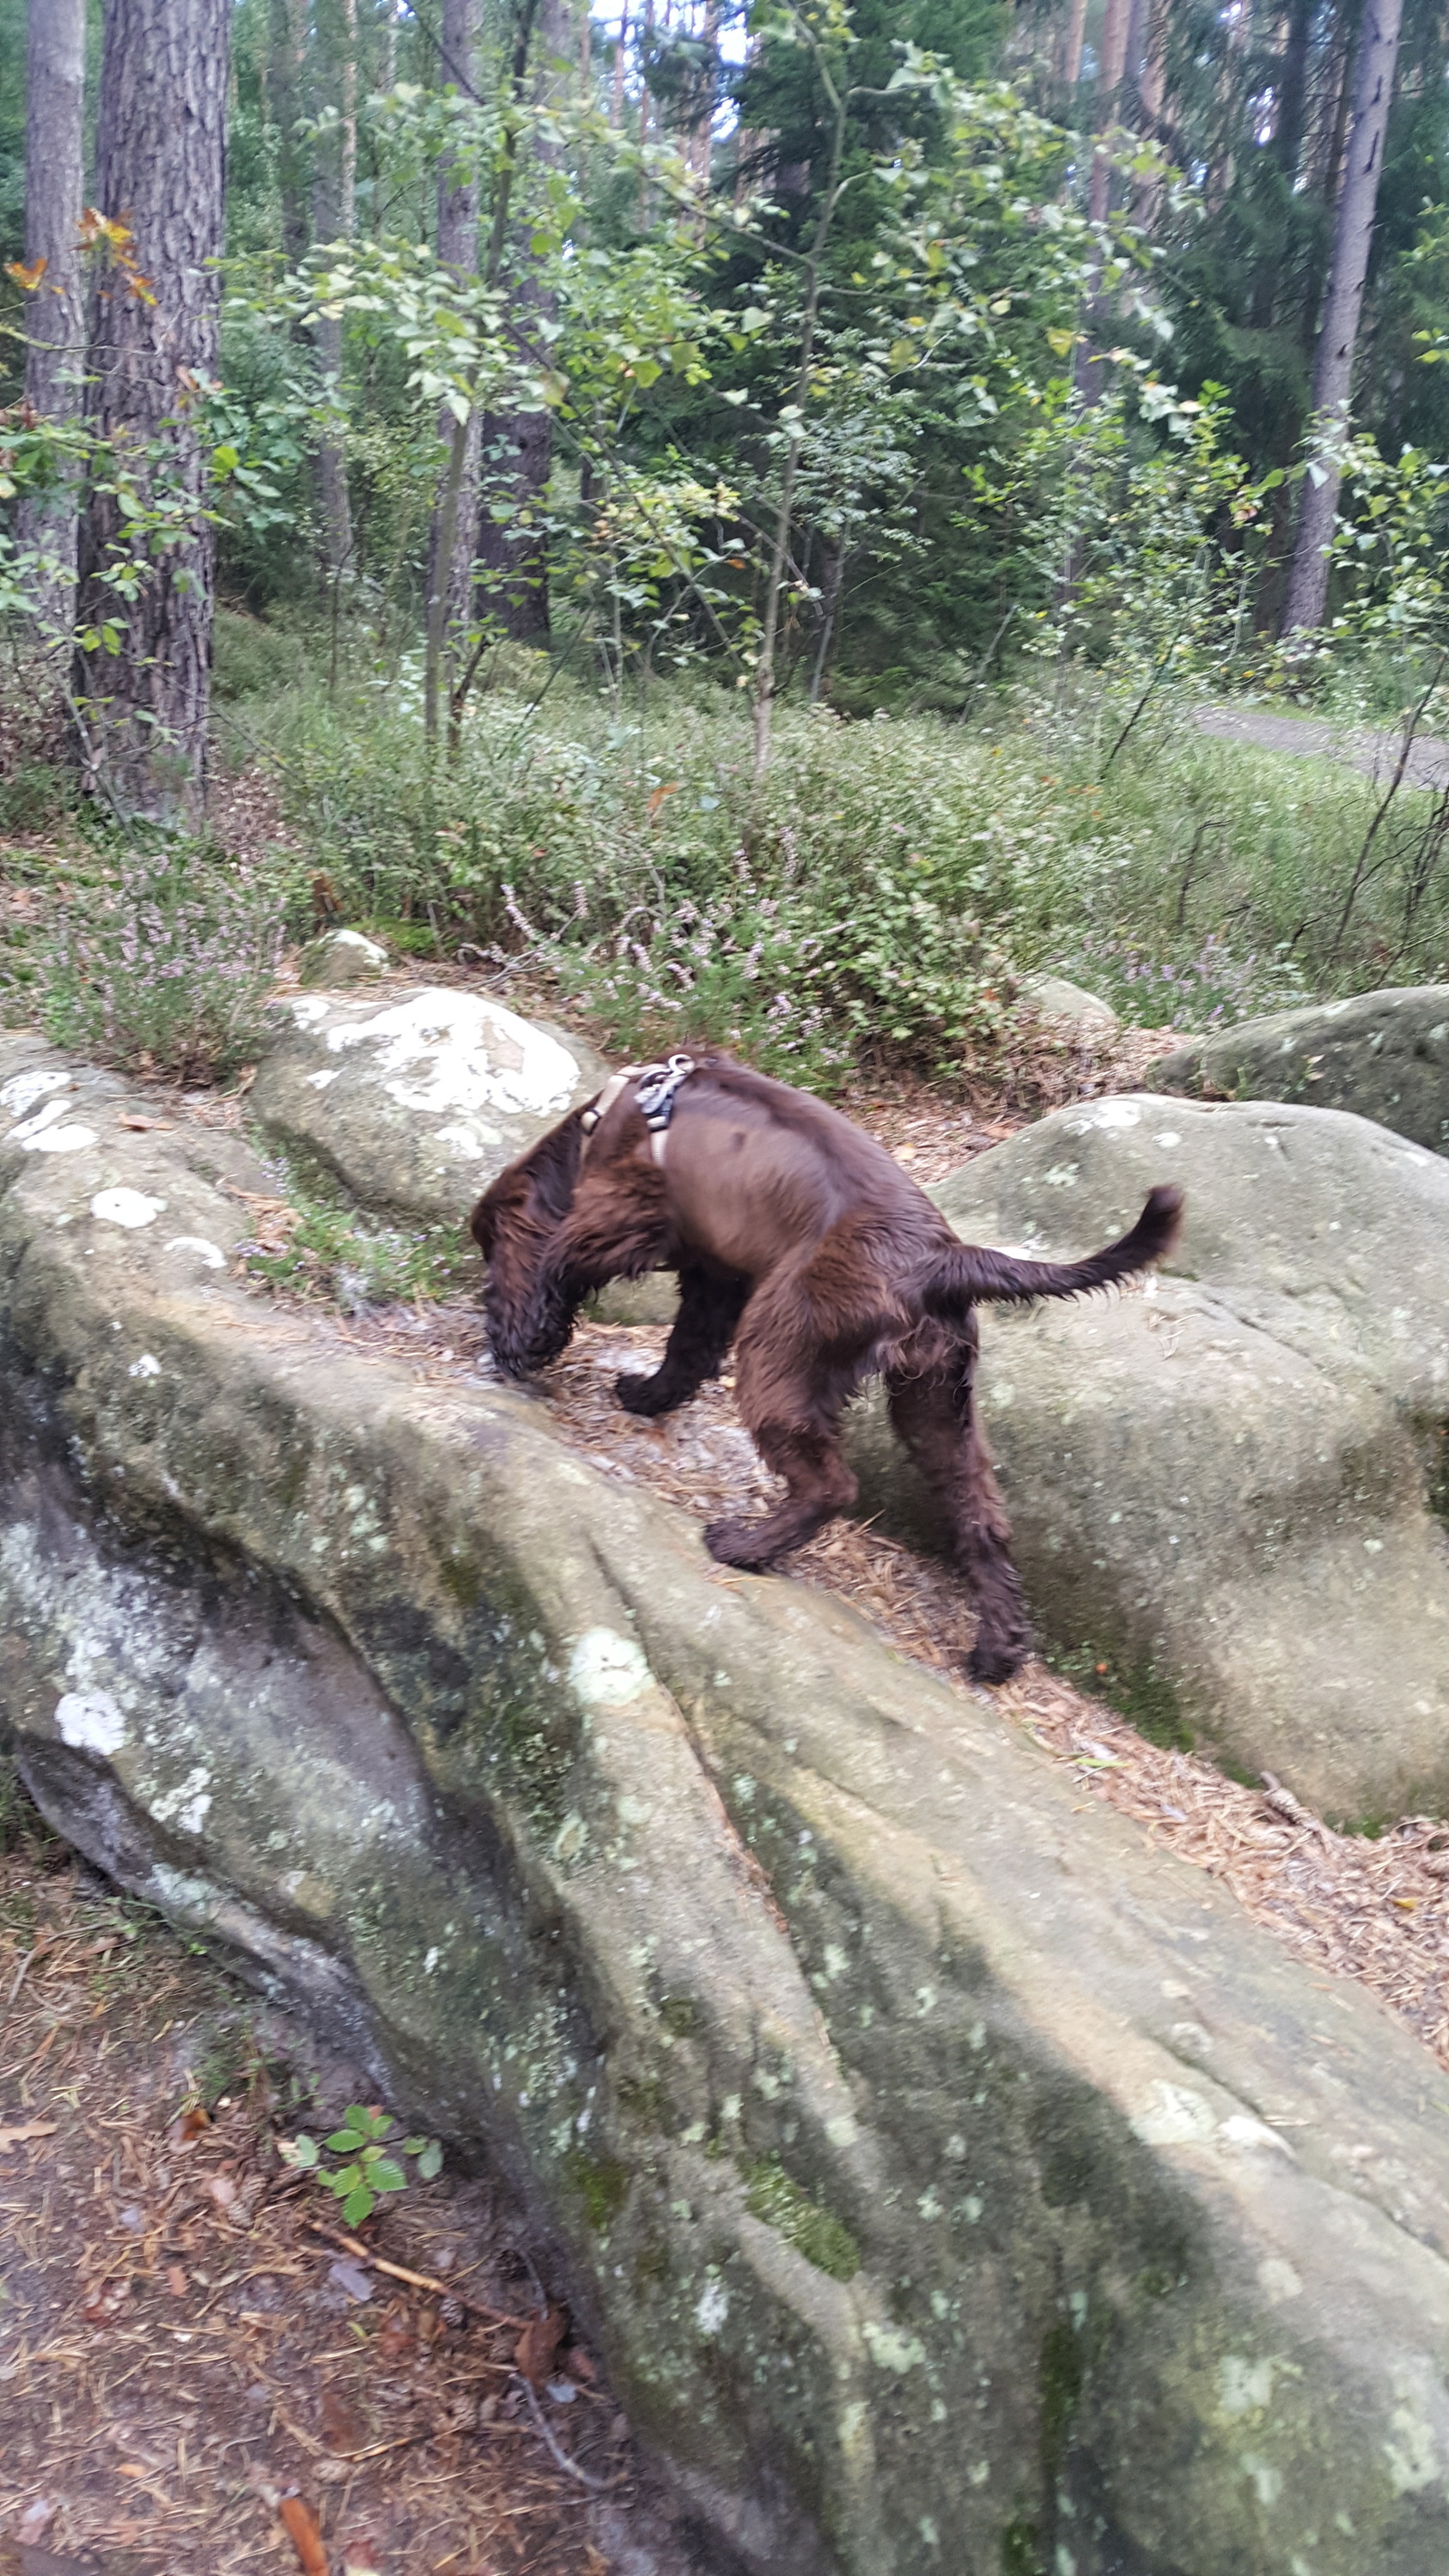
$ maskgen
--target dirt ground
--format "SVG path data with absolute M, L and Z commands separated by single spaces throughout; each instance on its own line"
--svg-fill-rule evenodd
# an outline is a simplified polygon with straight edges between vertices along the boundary
M 280 2158 L 278 2137 L 328 2131 L 365 2088 L 293 2023 L 257 2003 L 205 1952 L 105 1886 L 20 1807 L 0 1878 L 0 2576 L 238 2576 L 301 2569 L 305 2576 L 686 2576 L 694 2561 L 634 2453 L 623 2417 L 540 2272 L 528 2232 L 501 2186 L 444 2172 L 386 2204 L 351 2248 L 331 2197 Z

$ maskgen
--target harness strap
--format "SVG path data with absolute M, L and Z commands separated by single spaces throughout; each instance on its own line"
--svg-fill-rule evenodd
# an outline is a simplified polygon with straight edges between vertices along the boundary
M 610 1077 L 594 1104 L 583 1110 L 580 1123 L 583 1133 L 582 1159 L 586 1158 L 595 1130 L 631 1083 L 635 1088 L 637 1103 L 649 1131 L 652 1158 L 657 1166 L 663 1167 L 667 1134 L 678 1092 L 697 1067 L 694 1058 L 678 1052 L 667 1059 L 642 1066 L 628 1067 Z

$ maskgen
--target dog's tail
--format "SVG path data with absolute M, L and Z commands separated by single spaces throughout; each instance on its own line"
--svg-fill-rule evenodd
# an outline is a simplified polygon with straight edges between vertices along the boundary
M 1182 1223 L 1183 1192 L 1174 1185 L 1160 1185 L 1151 1189 L 1136 1225 L 1118 1241 L 1075 1263 L 1034 1261 L 984 1247 L 961 1244 L 945 1256 L 927 1284 L 923 1301 L 930 1313 L 948 1316 L 975 1302 L 1024 1302 L 1039 1298 L 1070 1298 L 1111 1285 L 1163 1260 L 1174 1246 Z

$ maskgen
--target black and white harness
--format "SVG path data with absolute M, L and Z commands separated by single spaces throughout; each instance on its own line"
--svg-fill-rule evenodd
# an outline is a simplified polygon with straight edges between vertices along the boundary
M 665 1060 L 623 1070 L 610 1078 L 594 1103 L 582 1112 L 583 1152 L 586 1157 L 595 1130 L 626 1089 L 634 1086 L 637 1104 L 649 1130 L 651 1151 L 655 1165 L 663 1166 L 666 1139 L 677 1096 L 684 1082 L 697 1070 L 696 1060 L 684 1053 L 675 1053 Z

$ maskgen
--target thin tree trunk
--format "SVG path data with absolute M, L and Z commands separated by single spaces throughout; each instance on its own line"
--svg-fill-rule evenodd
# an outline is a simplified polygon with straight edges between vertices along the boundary
M 516 642 L 546 644 L 550 631 L 547 540 L 534 523 L 552 472 L 553 424 L 550 412 L 485 414 L 481 426 L 481 474 L 484 496 L 478 519 L 476 554 L 479 570 L 477 610 Z M 526 95 L 531 37 L 536 15 L 544 73 L 558 49 L 557 0 L 533 0 L 520 14 L 512 71 L 514 101 Z M 491 284 L 503 273 L 516 164 L 514 140 L 510 138 L 498 172 L 485 273 Z M 511 297 L 519 329 L 526 335 L 533 317 L 547 309 L 536 279 L 525 262 Z M 500 504 L 508 514 L 501 522 L 493 513 Z
M 297 126 L 302 113 L 301 87 L 305 54 L 305 0 L 272 0 L 270 86 L 279 139 L 277 174 L 280 201 L 284 256 L 294 268 L 305 255 L 308 238 L 305 180 L 302 151 Z
M 468 624 L 479 485 L 480 417 L 475 404 L 462 424 L 445 408 L 440 412 L 439 432 L 448 460 L 430 531 L 428 583 L 428 632 L 439 640 L 435 686 L 446 694 L 450 709 L 450 733 L 455 733 L 461 707 L 454 708 L 453 671 L 457 637 Z M 438 178 L 437 257 L 461 282 L 477 275 L 480 194 L 476 160 L 471 154 L 464 165 L 443 165 Z M 475 89 L 478 0 L 443 0 L 442 45 L 451 77 L 465 96 Z M 429 733 L 436 732 L 437 710 L 434 705 Z
M 1316 346 L 1313 397 L 1318 452 L 1303 483 L 1284 621 L 1284 635 L 1319 627 L 1324 615 L 1328 578 L 1327 551 L 1335 523 L 1341 478 L 1335 447 L 1348 428 L 1353 369 L 1367 273 L 1372 251 L 1385 138 L 1393 91 L 1403 0 L 1366 0 L 1354 65 L 1352 111 L 1325 306 Z
M 1134 65 L 1140 125 L 1145 134 L 1159 141 L 1166 96 L 1166 19 L 1169 0 L 1147 0 L 1140 65 Z M 1142 181 L 1134 190 L 1131 200 L 1132 221 L 1149 235 L 1155 230 L 1162 204 L 1162 184 L 1155 178 Z
M 57 423 L 73 420 L 80 414 L 85 335 L 79 228 L 83 197 L 83 106 L 85 55 L 85 0 L 30 0 L 28 28 L 25 243 L 26 268 L 40 273 L 27 310 L 25 398 L 34 414 Z M 17 514 L 17 541 L 41 559 L 34 591 L 42 629 L 51 637 L 68 637 L 74 606 L 76 547 L 76 492 L 69 475 L 50 492 L 23 501 Z
M 1062 33 L 1059 63 L 1059 77 L 1062 90 L 1070 101 L 1080 82 L 1087 13 L 1087 0 L 1069 0 L 1068 12 Z
M 1095 120 L 1095 137 L 1089 184 L 1088 214 L 1092 224 L 1105 224 L 1110 209 L 1113 166 L 1109 139 L 1119 116 L 1131 16 L 1131 0 L 1105 0 Z M 1085 338 L 1077 346 L 1076 387 L 1082 400 L 1092 406 L 1101 398 L 1102 367 Z M 1100 320 L 1101 257 L 1096 256 L 1087 296 L 1087 318 L 1092 327 Z
M 107 0 L 96 150 L 95 193 L 101 212 L 127 223 L 144 294 L 119 260 L 95 275 L 89 306 L 87 413 L 100 439 L 124 443 L 142 489 L 178 491 L 194 511 L 184 541 L 161 548 L 137 599 L 125 605 L 107 579 L 108 563 L 136 544 L 100 474 L 93 479 L 80 527 L 77 606 L 81 634 L 110 622 L 122 629 L 120 650 L 78 647 L 74 663 L 75 750 L 85 784 L 123 812 L 161 821 L 196 823 L 204 810 L 214 594 L 214 536 L 205 521 L 206 467 L 191 413 L 192 386 L 216 373 L 225 191 L 225 116 L 232 9 L 229 0 Z
M 629 21 L 628 0 L 622 0 L 618 37 L 616 41 L 613 74 L 611 124 L 615 130 L 622 130 L 624 115 L 626 64 Z
M 1277 111 L 1272 151 L 1285 181 L 1291 186 L 1296 177 L 1306 129 L 1310 43 L 1315 0 L 1292 0 L 1278 86 Z
M 835 84 L 819 52 L 815 63 L 833 115 L 829 163 L 820 211 L 806 261 L 799 355 L 792 398 L 794 416 L 785 451 L 753 693 L 753 780 L 757 786 L 767 771 L 770 753 L 780 607 L 792 518 L 804 413 L 808 404 L 823 259 L 840 194 L 849 93 Z
M 339 121 L 325 158 L 314 149 L 312 185 L 312 228 L 315 241 L 350 240 L 355 225 L 356 97 L 356 0 L 337 0 L 336 102 Z M 352 555 L 353 537 L 345 452 L 340 435 L 326 431 L 319 440 L 317 459 L 318 500 L 326 571 L 334 588 L 339 584 Z M 338 413 L 342 409 L 343 329 L 340 315 L 319 313 L 313 334 L 320 372 Z M 325 78 L 326 62 L 322 47 L 325 21 L 318 27 L 319 57 L 316 68 Z

